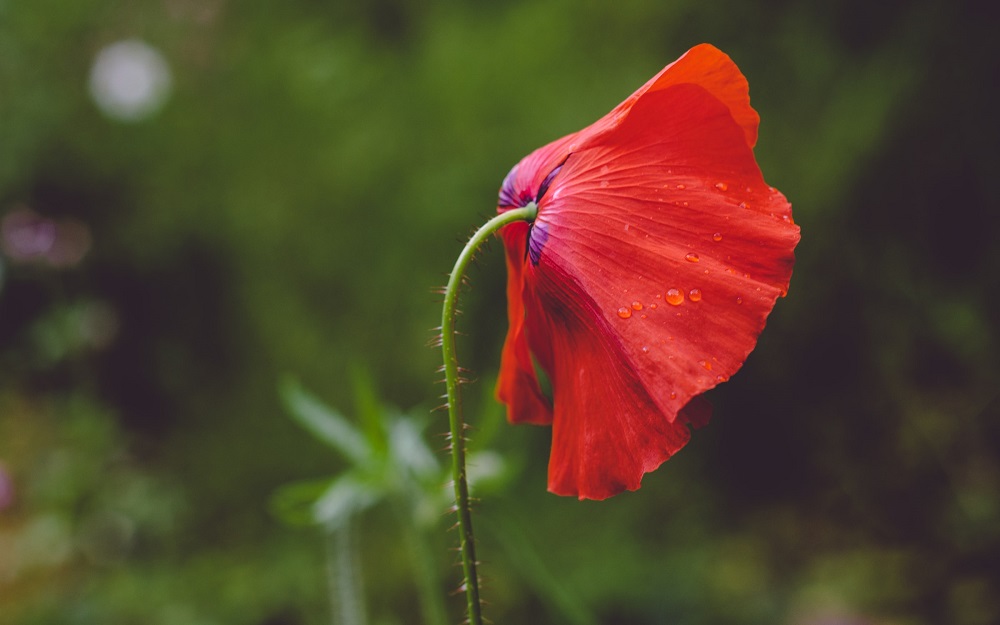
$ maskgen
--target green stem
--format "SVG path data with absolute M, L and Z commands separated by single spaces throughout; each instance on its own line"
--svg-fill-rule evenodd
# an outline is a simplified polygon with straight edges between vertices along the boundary
M 403 536 L 409 549 L 414 575 L 417 581 L 417 598 L 420 604 L 420 611 L 423 625 L 447 625 L 448 621 L 446 608 L 441 593 L 441 581 L 433 551 L 428 543 L 427 530 L 417 521 L 417 508 L 419 504 L 415 496 L 395 503 L 396 515 L 403 527 Z M 407 492 L 415 492 L 422 487 L 414 481 L 406 480 L 403 485 Z
M 331 601 L 333 605 L 333 625 L 363 625 L 367 623 L 358 550 L 352 528 L 354 518 L 350 515 L 342 524 L 334 528 L 327 528 L 328 569 Z
M 480 593 L 466 471 L 464 430 L 465 426 L 459 389 L 458 363 L 455 345 L 455 324 L 458 294 L 466 268 L 484 241 L 504 226 L 517 221 L 532 221 L 537 213 L 537 207 L 533 202 L 524 207 L 507 211 L 494 217 L 476 231 L 458 257 L 445 291 L 441 331 L 451 439 L 452 465 L 462 564 L 465 581 L 463 586 L 467 597 L 468 624 L 473 625 L 482 625 Z

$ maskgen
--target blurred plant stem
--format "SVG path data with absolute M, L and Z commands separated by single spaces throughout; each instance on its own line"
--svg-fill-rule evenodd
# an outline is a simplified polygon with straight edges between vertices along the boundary
M 419 526 L 414 517 L 415 506 L 408 508 L 398 506 L 396 512 L 403 530 L 405 541 L 410 554 L 415 576 L 421 611 L 422 621 L 425 625 L 448 625 L 444 602 L 440 591 L 440 579 L 434 555 L 428 543 L 426 532 Z
M 463 588 L 466 594 L 468 622 L 472 625 L 482 625 L 481 604 L 466 468 L 464 431 L 465 423 L 461 403 L 459 369 L 455 344 L 455 325 L 458 295 L 467 266 L 485 241 L 504 226 L 517 221 L 531 221 L 537 213 L 537 207 L 533 202 L 524 207 L 506 211 L 494 217 L 475 232 L 460 254 L 452 271 L 445 291 L 442 316 L 441 337 L 449 418 L 453 477 L 460 546 L 464 577 Z
M 364 593 L 359 555 L 352 527 L 352 519 L 348 518 L 335 526 L 326 528 L 329 589 L 332 611 L 332 625 L 368 625 L 364 602 Z

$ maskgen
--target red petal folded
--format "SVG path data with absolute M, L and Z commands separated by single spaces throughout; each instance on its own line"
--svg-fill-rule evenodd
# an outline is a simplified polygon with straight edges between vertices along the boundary
M 676 61 L 667 66 L 609 113 L 587 128 L 577 134 L 578 139 L 587 140 L 616 126 L 639 100 L 658 91 L 682 84 L 697 85 L 706 90 L 727 108 L 731 116 L 743 130 L 747 146 L 752 147 L 756 144 L 759 116 L 750 105 L 748 83 L 731 58 L 710 44 L 701 44 L 691 49 Z M 578 149 L 579 143 L 570 149 Z
M 526 237 L 529 226 L 524 221 L 507 226 L 504 231 L 508 276 L 507 292 L 509 329 L 502 352 L 500 373 L 496 391 L 498 399 L 507 405 L 508 419 L 513 423 L 519 422 L 543 425 L 551 424 L 552 414 L 548 402 L 543 395 L 535 372 L 525 332 L 525 310 L 522 295 L 524 281 L 522 269 L 526 252 Z
M 687 442 L 690 436 L 687 425 L 681 418 L 671 421 L 664 418 L 628 364 L 628 358 L 614 332 L 585 293 L 572 287 L 570 276 L 561 276 L 552 271 L 538 271 L 534 285 L 539 296 L 536 302 L 528 301 L 528 322 L 533 336 L 549 342 L 553 361 L 545 364 L 552 381 L 554 413 L 552 449 L 549 465 L 549 491 L 561 495 L 574 495 L 582 499 L 603 499 L 625 490 L 637 490 L 643 474 L 656 468 Z

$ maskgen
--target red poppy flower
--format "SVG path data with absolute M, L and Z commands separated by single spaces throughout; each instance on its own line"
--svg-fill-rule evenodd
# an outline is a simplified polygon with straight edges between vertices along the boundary
M 703 44 L 688 51 L 595 124 L 534 151 L 511 170 L 500 189 L 499 212 L 536 202 L 538 209 L 535 221 L 511 223 L 501 231 L 507 256 L 509 332 L 504 345 L 497 395 L 507 405 L 509 421 L 553 425 L 548 484 L 552 493 L 596 500 L 639 487 L 643 474 L 655 469 L 689 440 L 689 428 L 707 423 L 711 407 L 698 396 L 735 374 L 750 353 L 777 298 L 787 291 L 799 236 L 786 197 L 765 182 L 753 156 L 759 118 L 749 103 L 748 84 L 731 59 L 716 48 Z

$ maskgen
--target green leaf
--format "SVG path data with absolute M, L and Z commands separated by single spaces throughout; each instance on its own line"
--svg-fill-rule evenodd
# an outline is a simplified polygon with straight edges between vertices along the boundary
M 322 403 L 316 398 L 305 391 L 297 381 L 287 378 L 281 385 L 281 394 L 285 404 L 292 417 L 315 437 L 338 451 L 347 459 L 359 467 L 369 464 L 372 457 L 372 450 L 358 430 L 340 414 Z
M 390 426 L 389 432 L 390 452 L 394 463 L 402 470 L 419 480 L 425 481 L 429 478 L 436 483 L 440 482 L 443 478 L 440 465 L 434 453 L 424 440 L 421 429 L 413 419 L 404 417 L 394 421 Z
M 363 510 L 378 502 L 386 494 L 362 479 L 350 472 L 335 479 L 314 503 L 312 507 L 312 515 L 315 522 L 323 525 L 330 529 L 338 527 Z
M 311 480 L 292 483 L 279 488 L 272 497 L 270 503 L 270 508 L 273 514 L 287 524 L 295 526 L 311 525 L 315 523 L 313 507 L 319 497 L 325 493 L 333 484 L 335 480 L 328 479 Z
M 375 385 L 367 369 L 358 365 L 351 368 L 350 373 L 354 395 L 356 413 L 361 424 L 366 438 L 373 449 L 377 453 L 386 453 L 388 445 L 386 426 L 387 417 L 386 411 L 378 397 Z

